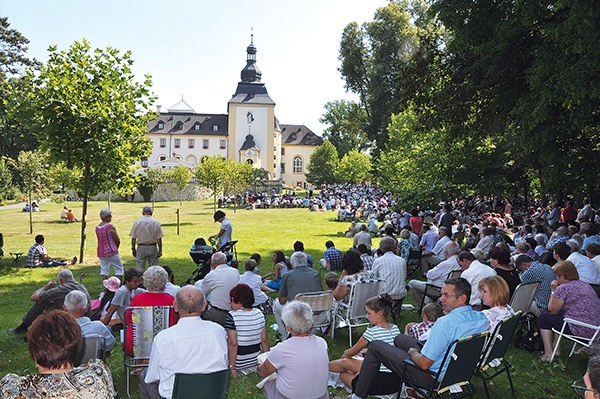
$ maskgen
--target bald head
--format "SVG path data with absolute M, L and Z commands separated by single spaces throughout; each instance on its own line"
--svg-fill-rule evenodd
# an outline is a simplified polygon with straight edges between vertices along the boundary
M 204 295 L 200 289 L 192 285 L 186 285 L 179 290 L 176 295 L 175 304 L 176 311 L 178 312 L 180 317 L 184 317 L 199 316 L 202 310 L 204 310 L 206 304 L 205 301 Z

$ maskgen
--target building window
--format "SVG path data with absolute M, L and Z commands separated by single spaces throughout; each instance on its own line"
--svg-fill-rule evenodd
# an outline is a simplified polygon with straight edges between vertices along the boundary
M 203 141 L 203 145 L 202 148 L 204 149 L 208 149 L 209 147 L 209 141 L 208 139 L 204 139 Z
M 219 130 L 219 126 L 220 125 L 217 124 L 213 125 L 212 129 L 213 131 L 217 131 Z
M 179 139 L 175 139 L 175 145 L 174 143 L 175 148 L 180 148 L 181 142 L 181 140 Z
M 299 156 L 295 156 L 293 162 L 293 172 L 296 173 L 303 173 L 303 161 L 301 157 Z
M 276 154 L 277 150 L 277 148 L 275 145 L 274 147 L 274 151 Z
M 158 125 L 158 130 L 160 130 L 164 129 L 164 124 L 163 122 L 159 122 Z
M 159 159 L 159 161 L 165 161 L 166 160 L 166 156 L 160 156 Z
M 276 165 L 274 162 L 273 167 L 273 169 L 276 170 Z
M 161 138 L 160 141 L 160 146 L 161 148 L 165 148 L 166 146 L 166 140 L 165 138 Z
M 281 150 L 281 155 L 285 155 L 285 148 L 282 147 Z
M 195 144 L 195 140 L 193 139 L 188 139 L 188 148 L 194 148 Z
M 274 160 L 277 160 L 277 156 L 275 154 L 273 157 Z
M 226 147 L 226 140 L 220 140 L 220 149 L 225 149 Z
M 201 124 L 200 123 L 196 123 L 194 126 L 194 130 L 197 131 L 199 131 L 201 127 Z
M 285 174 L 285 163 L 281 163 L 280 168 L 280 172 L 281 174 Z
M 247 159 L 246 162 L 251 165 L 253 164 L 253 160 L 251 159 Z
M 183 126 L 183 123 L 181 122 L 177 122 L 176 126 L 176 130 L 182 130 Z
M 148 166 L 148 159 L 149 158 L 145 157 L 141 159 L 141 165 L 143 168 L 147 168 Z

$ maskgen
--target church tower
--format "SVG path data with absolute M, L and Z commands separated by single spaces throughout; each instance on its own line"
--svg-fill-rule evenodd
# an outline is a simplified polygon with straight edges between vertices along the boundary
M 276 180 L 281 178 L 278 168 L 281 160 L 281 132 L 277 124 L 274 112 L 275 102 L 269 97 L 265 84 L 261 82 L 262 74 L 256 63 L 256 48 L 253 43 L 253 34 L 250 44 L 247 48 L 247 56 L 246 65 L 241 72 L 241 80 L 237 86 L 236 92 L 228 103 L 228 120 L 229 134 L 228 159 L 232 159 L 238 162 L 245 162 L 252 163 L 254 167 L 263 168 L 269 172 L 269 179 Z

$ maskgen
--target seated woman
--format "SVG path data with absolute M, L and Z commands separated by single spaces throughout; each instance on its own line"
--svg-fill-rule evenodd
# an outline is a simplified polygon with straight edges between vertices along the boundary
M 483 310 L 483 312 L 489 320 L 489 330 L 492 334 L 498 322 L 503 319 L 514 314 L 514 310 L 508 305 L 509 299 L 509 286 L 503 278 L 498 276 L 490 276 L 482 279 L 478 285 L 481 298 L 483 304 L 490 308 Z
M 539 361 L 549 361 L 555 344 L 556 337 L 551 328 L 561 330 L 564 318 L 569 318 L 594 325 L 600 325 L 600 300 L 591 286 L 587 283 L 580 280 L 577 270 L 573 263 L 569 261 L 564 261 L 556 264 L 552 269 L 557 277 L 551 284 L 552 293 L 548 306 L 548 311 L 541 314 L 538 319 L 538 323 L 544 346 L 544 354 Z M 573 334 L 584 337 L 591 337 L 594 331 L 585 327 L 574 325 L 568 325 L 564 331 L 568 334 Z M 555 355 L 560 357 L 560 347 Z
M 366 301 L 365 307 L 367 312 L 367 318 L 371 324 L 353 347 L 344 351 L 341 359 L 333 360 L 329 362 L 329 369 L 331 372 L 340 373 L 340 378 L 348 388 L 352 388 L 352 384 L 357 376 L 362 365 L 362 356 L 363 352 L 372 341 L 379 340 L 383 341 L 393 346 L 395 337 L 400 334 L 398 327 L 390 322 L 391 309 L 393 300 L 388 294 L 382 294 L 378 296 L 370 298 Z M 384 366 L 382 366 L 378 375 L 377 388 L 370 394 L 390 394 L 396 392 L 401 381 L 399 376 Z
M 410 240 L 411 236 L 409 229 L 403 229 L 400 233 L 401 240 L 397 243 L 398 249 L 398 256 L 402 257 L 407 263 L 409 256 L 411 250 L 418 250 L 414 246 L 412 241 Z
M 151 266 L 143 273 L 143 282 L 144 286 L 148 291 L 135 295 L 129 305 L 130 307 L 139 306 L 173 306 L 174 301 L 174 297 L 164 292 L 168 279 L 168 274 L 162 266 Z M 131 328 L 132 322 L 132 317 L 131 312 L 126 312 L 125 317 L 126 332 L 125 339 L 125 350 L 129 355 L 133 355 L 133 329 Z M 169 326 L 175 325 L 177 321 L 177 314 L 173 308 L 171 308 L 169 320 Z
M 376 280 L 376 276 L 370 271 L 365 271 L 362 260 L 357 252 L 350 250 L 342 255 L 341 264 L 342 262 L 342 272 L 337 286 L 334 291 L 334 298 L 347 304 L 350 290 L 355 283 L 365 280 Z
M 521 282 L 518 272 L 510 265 L 510 253 L 508 249 L 495 246 L 489 251 L 490 263 L 491 267 L 496 271 L 497 275 L 504 279 L 508 285 L 509 289 L 509 300 L 516 288 Z
M 254 303 L 250 306 L 254 307 L 258 307 L 262 305 L 268 301 L 268 297 L 263 291 L 263 286 L 261 276 L 254 273 L 257 263 L 254 259 L 248 258 L 244 263 L 244 273 L 240 277 L 240 283 L 248 285 L 253 291 Z
M 285 256 L 283 252 L 279 250 L 273 252 L 273 256 L 274 264 L 273 272 L 267 274 L 262 278 L 271 277 L 273 278 L 264 285 L 271 290 L 279 290 L 281 283 L 281 277 L 290 271 L 285 260 Z
M 281 398 L 296 399 L 325 399 L 329 397 L 327 385 L 328 375 L 328 361 L 327 344 L 324 339 L 310 334 L 313 321 L 313 314 L 310 306 L 306 303 L 294 300 L 286 304 L 283 309 L 282 318 L 291 336 L 290 338 L 272 348 L 267 359 L 258 369 L 259 375 L 264 378 L 277 371 L 277 378 L 266 382 L 264 386 L 267 399 L 277 399 Z
M 228 337 L 229 357 L 229 364 L 232 376 L 245 375 L 256 372 L 257 364 L 257 356 L 262 352 L 269 352 L 269 346 L 266 333 L 266 319 L 262 312 L 257 308 L 253 308 L 254 296 L 252 288 L 245 284 L 237 284 L 230 292 L 232 310 L 227 315 L 224 328 L 227 332 Z
M 75 319 L 70 314 L 61 310 L 52 310 L 41 315 L 33 322 L 27 335 L 28 348 L 31 356 L 37 366 L 39 374 L 20 376 L 13 374 L 7 374 L 0 381 L 0 390 L 4 399 L 41 398 L 51 397 L 60 398 L 94 398 L 105 399 L 117 397 L 110 371 L 101 360 L 90 361 L 88 364 L 73 368 L 73 365 L 77 360 L 83 341 L 81 330 Z

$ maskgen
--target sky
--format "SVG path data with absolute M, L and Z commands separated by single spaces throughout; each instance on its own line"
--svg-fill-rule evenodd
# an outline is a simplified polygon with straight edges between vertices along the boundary
M 257 52 L 257 63 L 270 96 L 276 102 L 275 113 L 281 124 L 304 124 L 320 136 L 325 126 L 319 122 L 327 102 L 341 99 L 356 100 L 356 95 L 346 92 L 338 67 L 339 46 L 344 26 L 354 21 L 360 24 L 372 20 L 376 9 L 387 4 L 387 0 L 308 0 L 298 1 L 276 0 L 174 0 L 168 1 L 146 0 L 55 0 L 1 0 L 0 16 L 6 16 L 11 26 L 30 40 L 28 56 L 44 62 L 48 59 L 48 47 L 55 44 L 59 50 L 65 50 L 75 41 L 87 39 L 93 48 L 113 47 L 121 51 L 131 51 L 135 73 L 141 82 L 144 73 L 152 76 L 152 90 L 158 98 L 155 104 L 161 105 L 163 111 L 183 99 L 198 113 L 227 113 L 227 103 L 234 93 L 246 60 L 246 51 L 252 31 Z

